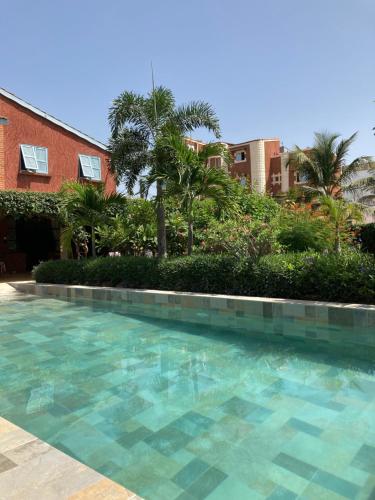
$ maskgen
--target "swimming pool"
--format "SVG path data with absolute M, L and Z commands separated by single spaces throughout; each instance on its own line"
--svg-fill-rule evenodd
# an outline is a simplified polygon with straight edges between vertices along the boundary
M 282 341 L 276 343 L 218 328 L 111 311 L 107 305 L 95 306 L 47 298 L 8 301 L 0 305 L 0 414 L 30 432 L 148 499 L 224 499 L 231 495 L 234 499 L 295 498 L 369 498 L 375 486 L 375 379 L 374 363 L 325 352 L 318 347 Z

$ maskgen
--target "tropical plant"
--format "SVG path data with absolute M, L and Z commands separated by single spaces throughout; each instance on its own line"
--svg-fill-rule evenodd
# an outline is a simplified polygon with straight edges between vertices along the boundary
M 110 223 L 104 224 L 98 227 L 97 231 L 99 238 L 98 246 L 103 253 L 110 251 L 114 251 L 119 252 L 123 255 L 131 255 L 140 256 L 144 255 L 148 252 L 155 253 L 156 249 L 156 225 L 154 221 L 149 221 L 145 220 L 136 224 L 132 223 L 125 217 L 118 215 L 112 219 Z
M 348 225 L 354 222 L 361 222 L 363 217 L 363 209 L 359 204 L 353 203 L 349 203 L 342 199 L 335 199 L 329 196 L 324 196 L 320 198 L 321 204 L 320 210 L 331 222 L 334 226 L 334 232 L 335 236 L 334 241 L 334 250 L 337 254 L 341 252 L 341 246 L 342 232 L 346 229 Z
M 278 220 L 277 225 L 279 229 L 278 237 L 278 241 L 285 247 L 287 251 L 294 252 L 302 252 L 310 250 L 321 252 L 332 247 L 333 242 L 332 225 L 323 218 L 312 215 L 309 211 L 305 210 L 301 211 L 289 210 L 284 210 Z
M 222 254 L 226 254 L 234 256 L 238 258 L 245 257 L 257 258 L 261 256 L 273 253 L 281 253 L 282 247 L 278 240 L 278 229 L 277 225 L 256 220 L 252 220 L 250 216 L 246 215 L 239 215 L 234 219 L 230 219 L 223 221 L 217 221 L 213 220 L 205 230 L 201 231 L 199 235 L 201 239 L 201 248 L 204 253 Z
M 213 132 L 216 137 L 220 137 L 220 132 L 218 119 L 212 107 L 207 103 L 200 101 L 194 101 L 186 105 L 176 106 L 174 97 L 171 91 L 163 86 L 155 87 L 147 96 L 126 91 L 113 101 L 109 114 L 109 119 L 112 135 L 110 140 L 111 162 L 111 170 L 116 173 L 118 180 L 124 181 L 128 190 L 131 194 L 138 179 L 151 167 L 161 168 L 163 165 L 158 162 L 167 160 L 163 155 L 154 155 L 155 145 L 164 137 L 173 133 L 184 135 L 199 127 L 204 127 Z M 159 257 L 166 257 L 166 233 L 163 184 L 160 179 L 156 183 L 156 201 L 158 252 Z
M 90 183 L 68 182 L 63 185 L 61 192 L 62 194 L 61 209 L 68 223 L 67 225 L 75 229 L 78 227 L 89 228 L 91 240 L 91 246 L 92 256 L 96 258 L 95 227 L 109 221 L 109 216 L 107 210 L 114 206 L 120 206 L 125 203 L 125 199 L 123 195 L 119 193 L 106 194 L 104 184 L 95 185 Z
M 240 183 L 236 183 L 236 194 L 240 212 L 245 215 L 249 215 L 252 219 L 267 222 L 271 221 L 276 216 L 280 213 L 281 208 L 278 202 L 272 197 L 266 194 L 258 192 L 248 187 L 244 187 Z
M 306 183 L 301 189 L 311 194 L 328 196 L 338 198 L 342 196 L 343 192 L 355 190 L 355 185 L 353 182 L 357 173 L 362 170 L 369 163 L 369 158 L 363 156 L 355 159 L 347 165 L 347 158 L 350 147 L 356 138 L 357 133 L 355 133 L 347 139 L 339 140 L 339 135 L 326 132 L 315 133 L 315 141 L 313 147 L 305 151 L 296 146 L 290 155 L 289 165 L 297 169 Z
M 157 147 L 156 154 L 169 155 L 170 160 L 165 163 L 156 162 L 157 167 L 152 168 L 146 183 L 161 182 L 165 185 L 165 195 L 176 198 L 182 211 L 186 214 L 188 230 L 187 253 L 191 255 L 194 241 L 193 216 L 194 200 L 213 199 L 222 213 L 235 211 L 237 206 L 234 194 L 234 182 L 223 168 L 209 165 L 209 157 L 221 157 L 225 163 L 229 163 L 230 159 L 224 146 L 218 143 L 207 144 L 198 152 L 189 148 L 183 139 L 178 135 L 174 134 L 164 139 Z

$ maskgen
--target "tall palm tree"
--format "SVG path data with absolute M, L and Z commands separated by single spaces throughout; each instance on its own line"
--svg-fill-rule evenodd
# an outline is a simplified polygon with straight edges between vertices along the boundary
M 189 148 L 179 135 L 170 135 L 157 145 L 156 154 L 160 152 L 164 157 L 169 154 L 169 160 L 165 162 L 156 162 L 159 166 L 152 169 L 147 180 L 147 184 L 157 181 L 165 184 L 165 195 L 176 197 L 181 208 L 187 216 L 188 232 L 187 254 L 191 255 L 193 247 L 193 204 L 195 200 L 207 198 L 213 199 L 222 211 L 234 211 L 236 207 L 235 184 L 224 168 L 209 165 L 209 157 L 220 157 L 224 166 L 229 166 L 231 162 L 231 157 L 226 148 L 219 143 L 210 143 L 204 146 L 201 151 L 197 152 Z
M 109 218 L 108 212 L 111 207 L 124 205 L 125 201 L 125 197 L 119 193 L 106 194 L 104 184 L 100 184 L 96 185 L 88 183 L 72 182 L 66 182 L 62 188 L 62 209 L 65 214 L 67 219 L 74 221 L 74 226 L 89 227 L 91 236 L 92 256 L 96 258 L 95 227 L 102 223 L 106 222 Z
M 342 199 L 335 199 L 327 195 L 321 197 L 321 206 L 320 208 L 323 213 L 330 221 L 334 225 L 335 231 L 335 238 L 334 249 L 336 253 L 341 253 L 341 233 L 345 227 L 350 222 L 361 222 L 363 219 L 363 209 L 359 204 L 353 203 L 349 203 Z
M 175 100 L 171 90 L 159 85 L 146 96 L 126 91 L 114 100 L 109 112 L 109 119 L 112 135 L 110 140 L 111 162 L 111 170 L 117 174 L 119 180 L 123 180 L 129 192 L 132 192 L 137 181 L 144 172 L 153 166 L 160 167 L 154 163 L 160 159 L 160 155 L 153 154 L 156 143 L 162 138 L 172 133 L 183 135 L 188 133 L 199 127 L 203 127 L 214 133 L 217 139 L 220 135 L 219 121 L 212 107 L 207 103 L 200 101 L 194 101 L 186 105 L 176 106 Z M 166 257 L 166 236 L 163 183 L 159 179 L 156 183 L 156 201 L 158 248 L 159 257 Z
M 353 190 L 355 187 L 353 181 L 359 171 L 363 170 L 370 158 L 366 157 L 358 157 L 348 164 L 346 162 L 350 147 L 356 138 L 357 133 L 355 133 L 347 139 L 339 140 L 339 135 L 326 132 L 315 133 L 315 141 L 313 147 L 306 152 L 297 146 L 290 156 L 289 164 L 297 169 L 301 174 L 305 180 L 306 184 L 303 189 L 313 194 L 333 197 L 338 198 L 342 196 L 343 192 Z

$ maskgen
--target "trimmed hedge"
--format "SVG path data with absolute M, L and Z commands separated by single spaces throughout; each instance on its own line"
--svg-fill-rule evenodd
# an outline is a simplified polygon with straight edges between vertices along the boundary
M 265 256 L 255 261 L 249 258 L 239 259 L 233 256 L 217 255 L 202 255 L 161 260 L 144 257 L 104 257 L 79 261 L 67 260 L 44 262 L 35 268 L 34 277 L 38 283 L 81 284 L 85 285 L 116 286 L 129 288 L 154 289 L 255 296 L 362 303 L 375 303 L 375 256 L 352 252 L 339 255 L 311 253 L 295 253 Z
M 59 193 L 48 193 L 25 191 L 3 190 L 5 191 L 0 191 L 0 214 L 17 218 L 23 217 L 46 216 L 58 218 L 59 214 L 59 203 L 60 197 Z

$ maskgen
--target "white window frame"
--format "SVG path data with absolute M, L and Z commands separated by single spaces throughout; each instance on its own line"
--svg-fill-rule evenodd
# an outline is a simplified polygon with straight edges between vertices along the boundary
M 95 181 L 102 181 L 101 170 L 101 158 L 98 156 L 89 155 L 83 154 L 79 154 L 79 158 L 80 166 L 81 177 Z M 92 159 L 97 159 L 99 166 L 99 177 L 94 176 L 94 171 L 97 170 L 93 165 Z
M 234 153 L 234 162 L 236 163 L 245 162 L 246 160 L 246 151 L 244 150 L 239 150 Z M 237 155 L 240 155 L 238 154 L 242 154 L 244 155 L 244 159 L 240 159 L 240 160 L 237 159 Z
M 272 174 L 272 185 L 281 185 L 281 172 L 277 173 Z
M 48 147 L 29 145 L 31 144 L 21 144 L 20 147 L 23 160 L 23 164 L 26 171 L 41 174 L 48 174 Z M 37 150 L 42 150 L 45 154 L 45 161 L 41 160 L 37 158 Z M 35 165 L 35 168 L 30 166 L 28 159 L 32 159 Z M 46 164 L 46 169 L 44 170 L 40 168 L 40 164 Z M 32 153 L 27 152 L 25 148 L 32 148 Z
M 187 142 L 187 146 L 190 150 L 195 151 L 196 149 L 194 144 L 188 143 Z

